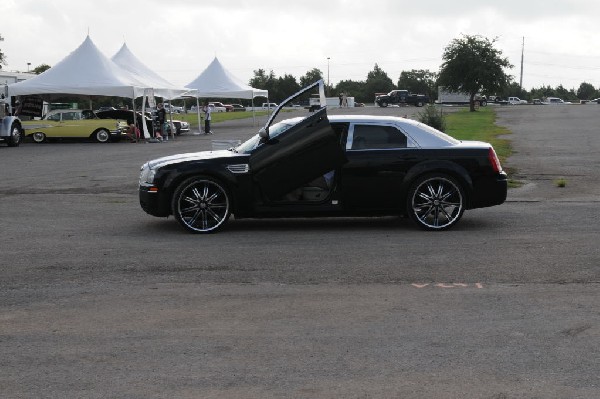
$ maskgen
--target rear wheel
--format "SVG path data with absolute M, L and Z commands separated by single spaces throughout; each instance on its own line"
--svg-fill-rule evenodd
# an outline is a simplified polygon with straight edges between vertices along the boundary
M 39 143 L 41 143 L 45 141 L 46 140 L 46 136 L 44 133 L 40 132 L 36 132 L 32 134 L 32 138 L 34 142 Z
M 9 147 L 18 147 L 22 139 L 21 131 L 19 126 L 18 124 L 13 122 L 10 131 L 10 136 L 7 143 Z
M 464 191 L 460 183 L 450 176 L 443 174 L 428 174 L 419 178 L 414 182 L 409 191 L 407 199 L 407 211 L 413 221 L 422 228 L 428 230 L 444 230 L 450 228 L 459 221 L 463 214 L 465 209 L 466 199 Z
M 109 141 L 110 139 L 110 133 L 108 130 L 104 129 L 98 129 L 100 130 L 96 131 L 94 136 L 96 141 L 100 143 L 105 143 Z
M 225 187 L 219 182 L 207 177 L 194 177 L 183 182 L 176 190 L 172 200 L 172 212 L 178 222 L 189 231 L 195 233 L 210 233 L 220 228 L 228 219 L 230 215 L 230 209 L 231 203 L 229 195 Z

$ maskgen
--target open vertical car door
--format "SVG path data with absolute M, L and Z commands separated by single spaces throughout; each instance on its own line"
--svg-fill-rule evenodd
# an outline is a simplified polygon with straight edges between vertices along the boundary
M 321 108 L 314 113 L 300 120 L 282 133 L 272 138 L 269 134 L 269 128 L 282 107 L 318 85 L 321 93 L 323 93 L 323 81 L 321 80 L 295 94 L 286 100 L 273 112 L 266 125 L 261 131 L 261 143 L 252 153 L 250 157 L 250 169 L 255 182 L 268 200 L 274 200 L 320 176 L 343 165 L 347 160 L 339 138 L 330 125 L 324 104 L 324 94 Z

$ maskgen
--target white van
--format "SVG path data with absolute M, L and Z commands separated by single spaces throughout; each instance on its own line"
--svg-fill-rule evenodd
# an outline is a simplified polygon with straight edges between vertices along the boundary
M 548 97 L 541 103 L 546 104 L 565 104 L 565 103 L 562 99 L 555 97 Z
M 278 104 L 274 103 L 263 103 L 262 105 L 262 109 L 270 109 L 277 108 Z

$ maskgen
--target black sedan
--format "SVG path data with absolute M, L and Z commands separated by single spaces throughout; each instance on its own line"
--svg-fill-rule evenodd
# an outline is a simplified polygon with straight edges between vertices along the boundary
M 260 133 L 237 147 L 227 150 L 180 154 L 152 160 L 142 165 L 139 183 L 140 204 L 148 214 L 159 217 L 174 215 L 177 221 L 191 233 L 209 233 L 221 228 L 232 214 L 237 218 L 407 215 L 420 227 L 430 230 L 444 230 L 457 223 L 465 210 L 496 205 L 505 202 L 507 191 L 507 178 L 491 145 L 480 142 L 461 142 L 419 122 L 397 117 L 349 116 L 328 116 L 325 107 L 308 116 L 290 119 L 273 124 L 276 111 Z

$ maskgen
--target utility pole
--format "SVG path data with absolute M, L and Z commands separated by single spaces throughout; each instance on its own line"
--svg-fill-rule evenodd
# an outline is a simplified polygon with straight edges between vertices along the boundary
M 522 48 L 521 61 L 520 80 L 520 84 L 519 84 L 521 91 L 523 87 L 523 72 L 524 54 L 524 38 L 523 36 L 522 43 Z

